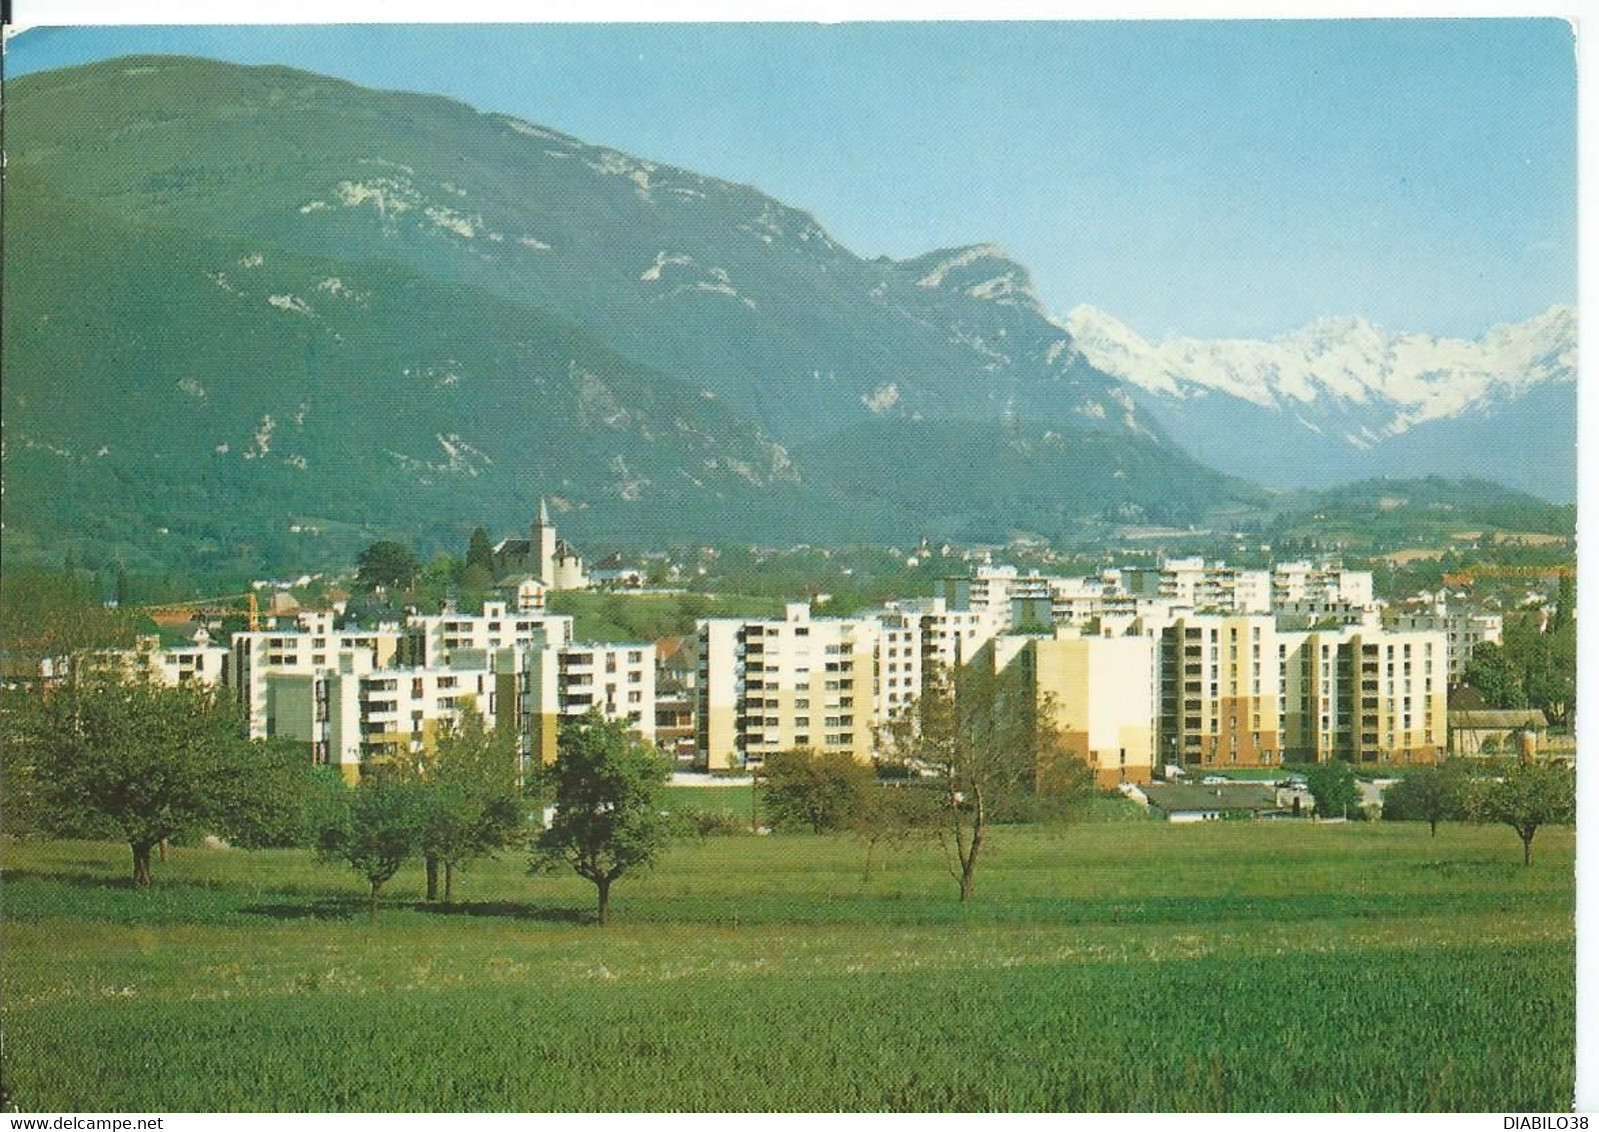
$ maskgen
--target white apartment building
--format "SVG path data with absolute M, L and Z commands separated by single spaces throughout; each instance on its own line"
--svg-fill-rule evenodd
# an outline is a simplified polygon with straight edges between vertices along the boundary
M 1052 580 L 1034 571 L 1022 575 L 1014 566 L 979 566 L 971 576 L 941 579 L 941 595 L 950 609 L 983 615 L 993 625 L 996 632 L 1010 627 L 1020 619 L 1043 614 L 1047 620 Z
M 425 668 L 447 664 L 451 655 L 459 651 L 491 652 L 506 648 L 527 648 L 566 644 L 572 639 L 573 621 L 572 616 L 545 613 L 538 610 L 513 610 L 503 602 L 485 602 L 481 614 L 446 612 L 435 615 L 412 615 L 407 622 L 408 660 Z
M 248 717 L 249 738 L 283 736 L 309 743 L 314 761 L 335 763 L 353 776 L 364 759 L 385 752 L 430 749 L 441 724 L 455 717 L 458 702 L 469 695 L 490 727 L 509 709 L 508 721 L 522 734 L 523 755 L 545 761 L 554 760 L 560 718 L 582 715 L 592 704 L 609 718 L 627 719 L 642 738 L 653 741 L 655 721 L 655 658 L 653 644 L 573 644 L 571 616 L 513 612 L 502 602 L 489 602 L 482 613 L 412 616 L 405 628 L 386 626 L 376 630 L 334 630 L 331 614 L 306 612 L 294 629 L 235 634 L 227 677 Z
M 1459 683 L 1477 646 L 1484 643 L 1501 643 L 1503 635 L 1503 618 L 1501 614 L 1469 609 L 1450 609 L 1443 597 L 1439 597 L 1432 608 L 1422 611 L 1389 610 L 1384 618 L 1384 624 L 1393 631 L 1435 631 L 1443 633 L 1447 644 L 1448 677 L 1450 684 Z
M 306 672 L 272 671 L 265 676 L 265 709 L 262 717 L 265 736 L 291 739 L 309 744 L 313 762 L 336 765 L 351 781 L 359 776 L 360 767 L 370 760 L 431 750 L 443 725 L 456 719 L 463 702 L 470 699 L 490 729 L 496 724 L 498 702 L 494 673 L 482 668 L 373 668 L 370 654 L 362 650 L 346 650 L 335 668 Z
M 697 758 L 711 770 L 760 765 L 770 753 L 794 748 L 845 751 L 864 763 L 872 758 L 877 721 L 878 656 L 885 628 L 874 618 L 812 618 L 807 603 L 791 603 L 781 620 L 706 619 L 698 622 Z M 896 624 L 896 650 L 916 646 L 903 622 Z
M 455 651 L 444 666 L 375 667 L 370 652 L 357 648 L 341 652 L 334 667 L 311 670 L 270 669 L 261 680 L 260 737 L 282 736 L 310 744 L 313 762 L 337 764 L 352 779 L 369 758 L 432 750 L 441 727 L 457 718 L 462 705 L 469 699 L 490 728 L 503 724 L 517 729 L 522 756 L 535 762 L 550 762 L 556 757 L 559 723 L 596 707 L 609 719 L 627 719 L 638 737 L 653 742 L 655 721 L 655 666 L 653 646 L 638 644 L 566 644 Z
M 652 744 L 657 736 L 656 649 L 651 643 L 581 643 L 539 645 L 500 650 L 492 661 L 500 675 L 499 688 L 514 706 L 514 724 L 523 738 L 523 754 L 534 763 L 550 763 L 556 758 L 560 724 L 597 708 L 606 719 L 627 721 L 633 734 Z
M 916 615 L 920 623 L 922 659 L 922 674 L 924 682 L 935 666 L 952 669 L 968 662 L 999 633 L 1008 627 L 1008 621 L 995 615 L 989 610 L 972 610 L 952 607 L 943 597 L 896 603 L 898 608 Z
M 163 648 L 157 636 L 142 637 L 135 649 L 109 651 L 93 654 L 85 658 L 85 667 L 91 670 L 119 669 L 127 676 L 144 673 L 163 685 L 174 686 L 192 681 L 212 686 L 219 685 L 224 682 L 229 651 L 224 647 L 198 644 Z
M 1373 574 L 1369 571 L 1353 571 L 1335 567 L 1316 566 L 1306 561 L 1277 563 L 1271 571 L 1271 608 L 1275 609 L 1297 603 L 1319 603 L 1330 606 L 1346 606 L 1356 608 L 1369 608 L 1374 604 Z
M 1269 571 L 1229 567 L 1224 563 L 1207 564 L 1201 556 L 1167 560 L 1155 569 L 1130 569 L 1123 572 L 1123 583 L 1128 592 L 1140 596 L 1157 598 L 1169 604 L 1209 612 L 1245 614 L 1270 612 L 1271 606 L 1271 576 Z
M 879 714 L 885 720 L 909 707 L 921 693 L 923 681 L 923 628 L 921 611 L 913 607 L 903 608 L 896 604 L 891 604 L 873 614 L 881 628 L 880 651 L 875 667 L 877 680 L 876 701 Z
M 362 667 L 357 661 L 343 662 L 341 658 L 352 653 L 366 656 L 365 667 L 375 669 L 392 667 L 396 663 L 404 635 L 399 625 L 386 625 L 374 630 L 334 630 L 332 614 L 311 612 L 301 614 L 294 628 L 234 633 L 231 644 L 227 680 L 248 720 L 248 738 L 267 738 L 267 677 L 276 674 L 308 675 L 320 672 L 357 671 Z

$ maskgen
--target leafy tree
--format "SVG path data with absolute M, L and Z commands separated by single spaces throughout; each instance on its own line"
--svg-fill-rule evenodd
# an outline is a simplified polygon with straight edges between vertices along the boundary
M 130 609 L 106 609 L 95 592 L 92 582 L 74 572 L 62 576 L 40 571 L 16 570 L 0 574 L 0 638 L 7 652 L 60 658 L 88 650 L 134 647 L 139 630 L 138 620 Z
M 328 861 L 343 861 L 369 883 L 369 921 L 376 921 L 379 891 L 420 848 L 426 819 L 426 805 L 418 779 L 405 767 L 393 763 L 368 767 L 357 787 L 346 792 L 345 805 L 327 816 L 318 836 L 319 856 Z
M 1463 672 L 1463 681 L 1480 692 L 1487 705 L 1495 709 L 1527 708 L 1527 699 L 1518 670 L 1507 655 L 1505 648 L 1490 641 L 1477 645 Z
M 1347 815 L 1352 812 L 1359 813 L 1360 795 L 1353 766 L 1341 759 L 1312 765 L 1305 772 L 1306 783 L 1315 803 L 1316 814 L 1322 818 Z
M 1575 581 L 1574 575 L 1568 572 L 1560 575 L 1555 612 L 1549 627 L 1550 633 L 1558 633 L 1573 623 L 1576 608 Z
M 359 553 L 356 560 L 358 585 L 369 590 L 380 588 L 402 589 L 412 587 L 421 568 L 415 554 L 403 544 L 390 540 L 380 540 Z
M 250 774 L 228 776 L 218 784 L 226 834 L 231 843 L 243 848 L 307 847 L 315 844 L 319 820 L 324 811 L 329 780 L 344 788 L 336 770 L 312 765 L 309 744 L 278 738 L 249 742 L 239 757 L 250 762 Z
M 472 530 L 465 562 L 468 568 L 475 566 L 481 567 L 492 579 L 495 567 L 494 553 L 488 532 L 481 525 Z
M 1432 836 L 1436 836 L 1438 822 L 1445 820 L 1461 820 L 1465 817 L 1463 797 L 1465 784 L 1462 773 L 1456 770 L 1437 767 L 1423 767 L 1408 774 L 1386 789 L 1383 795 L 1382 817 L 1386 820 L 1409 821 L 1428 821 Z
M 459 563 L 447 554 L 441 553 L 434 556 L 427 565 L 419 571 L 413 593 L 417 601 L 423 608 L 438 609 L 455 589 L 460 571 Z
M 452 902 L 454 870 L 469 861 L 513 844 L 524 823 L 524 808 L 518 783 L 518 753 L 514 736 L 508 729 L 488 729 L 476 707 L 468 701 L 461 707 L 458 718 L 440 733 L 433 756 L 422 766 L 423 790 L 426 812 L 421 847 L 428 874 L 428 900 L 438 899 L 437 876 L 442 865 L 444 883 L 443 900 Z
M 808 828 L 817 834 L 847 828 L 864 795 L 875 789 L 875 775 L 871 767 L 859 762 L 846 751 L 819 752 L 809 749 L 776 752 L 767 758 L 758 776 L 764 786 L 764 805 L 775 829 Z
M 961 902 L 971 900 L 980 853 L 994 815 L 1004 806 L 1048 783 L 1076 790 L 1084 779 L 1067 765 L 1076 759 L 1066 751 L 1048 702 L 1038 703 L 1029 684 L 1017 674 L 995 672 L 980 660 L 955 670 L 935 669 L 913 707 L 886 726 L 882 736 L 888 758 L 930 772 L 942 795 L 936 832 L 951 860 L 951 874 L 958 883 Z
M 555 815 L 550 826 L 538 837 L 535 863 L 549 868 L 565 862 L 597 888 L 599 924 L 608 924 L 611 884 L 629 870 L 650 865 L 666 847 L 673 827 L 669 816 L 661 811 L 660 788 L 670 775 L 670 763 L 631 734 L 625 720 L 606 720 L 593 708 L 585 717 L 562 723 L 557 760 L 549 772 L 554 784 Z
M 1543 712 L 1550 721 L 1562 725 L 1569 722 L 1570 711 L 1576 697 L 1576 627 L 1571 621 L 1541 633 L 1536 625 L 1528 619 L 1507 628 L 1505 646 L 1507 655 L 1520 673 L 1527 704 Z
M 1485 823 L 1502 823 L 1511 826 L 1522 839 L 1524 850 L 1524 866 L 1532 862 L 1532 841 L 1542 825 L 1571 823 L 1575 818 L 1575 776 L 1571 768 L 1559 763 L 1534 761 L 1509 765 L 1500 775 L 1484 777 L 1474 783 L 1466 798 L 1466 810 L 1472 820 Z
M 90 672 L 46 694 L 28 697 L 7 713 L 9 768 L 18 768 L 20 781 L 7 784 L 10 789 L 21 788 L 24 806 L 39 829 L 63 835 L 115 833 L 130 844 L 134 887 L 145 888 L 152 883 L 151 851 L 178 832 L 208 827 L 224 832 L 238 815 L 235 804 L 243 794 L 271 794 L 275 788 L 271 764 L 254 757 L 259 750 L 238 737 L 239 725 L 228 699 L 216 690 L 193 681 L 169 687 L 142 673 L 132 676 L 107 670 Z

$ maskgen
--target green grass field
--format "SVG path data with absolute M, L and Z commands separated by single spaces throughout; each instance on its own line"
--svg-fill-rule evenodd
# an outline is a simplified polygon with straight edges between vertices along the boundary
M 1061 829 L 1010 827 L 994 830 L 972 905 L 961 906 L 934 844 L 883 853 L 866 881 L 862 845 L 846 837 L 723 837 L 679 843 L 655 870 L 619 882 L 608 929 L 589 923 L 593 889 L 571 875 L 529 875 L 520 856 L 477 865 L 459 878 L 457 907 L 422 906 L 419 868 L 391 882 L 378 923 L 367 924 L 356 877 L 300 853 L 175 849 L 148 895 L 125 888 L 126 849 L 102 844 L 4 841 L 4 1081 L 22 1110 L 455 1109 L 1567 1110 L 1572 1105 L 1574 1045 L 1573 831 L 1544 830 L 1530 869 L 1509 829 L 1445 826 L 1433 841 L 1423 825 L 1108 822 Z

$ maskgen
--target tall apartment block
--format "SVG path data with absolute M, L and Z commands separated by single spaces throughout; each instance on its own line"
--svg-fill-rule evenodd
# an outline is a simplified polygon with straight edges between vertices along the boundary
M 1276 564 L 1271 571 L 1271 605 L 1273 609 L 1293 603 L 1322 603 L 1330 605 L 1345 605 L 1358 608 L 1370 607 L 1374 603 L 1373 577 L 1370 571 L 1351 571 L 1336 567 L 1323 567 L 1302 561 Z
M 569 616 L 511 609 L 503 602 L 485 602 L 481 615 L 447 612 L 437 615 L 414 615 L 408 618 L 405 632 L 408 662 L 426 667 L 446 663 L 451 655 L 458 651 L 488 652 L 504 648 L 558 646 L 572 641 L 573 619 Z
M 534 763 L 552 763 L 556 757 L 560 721 L 580 717 L 596 707 L 607 720 L 626 720 L 637 737 L 653 743 L 656 735 L 656 654 L 654 646 L 640 643 L 571 643 L 502 650 L 497 655 L 498 671 L 513 682 L 504 686 L 514 707 L 514 725 L 524 740 L 523 754 Z
M 1165 762 L 1201 766 L 1271 766 L 1287 761 L 1325 761 L 1335 758 L 1364 763 L 1435 762 L 1443 745 L 1446 707 L 1445 641 L 1437 632 L 1394 633 L 1362 626 L 1313 631 L 1279 631 L 1270 616 L 1194 615 L 1179 618 L 1160 635 L 1158 753 Z
M 314 762 L 336 764 L 352 779 L 366 760 L 392 753 L 431 750 L 441 726 L 457 718 L 463 702 L 469 697 L 488 725 L 515 728 L 524 758 L 546 762 L 554 759 L 559 721 L 597 706 L 607 718 L 627 719 L 642 739 L 653 740 L 655 719 L 655 661 L 653 645 L 571 643 L 571 617 L 509 611 L 503 603 L 486 603 L 484 613 L 412 617 L 407 625 L 367 630 L 333 630 L 331 614 L 303 614 L 296 629 L 234 634 L 227 678 L 246 713 L 250 738 L 284 737 L 309 744 Z
M 1008 628 L 1009 622 L 988 609 L 976 610 L 954 607 L 946 598 L 895 602 L 892 608 L 912 616 L 918 624 L 920 634 L 921 674 L 924 681 L 936 667 L 952 669 L 968 662 L 998 634 Z
M 236 633 L 232 637 L 227 681 L 248 722 L 248 738 L 267 738 L 267 684 L 269 676 L 302 675 L 324 672 L 387 668 L 396 665 L 404 631 L 397 624 L 362 630 L 334 630 L 332 614 L 308 612 L 300 615 L 294 628 Z M 349 654 L 363 654 L 364 664 L 354 659 L 340 660 Z
M 1092 767 L 1099 787 L 1110 788 L 1124 782 L 1143 783 L 1150 781 L 1155 754 L 1155 722 L 1157 703 L 1155 692 L 1156 642 L 1147 636 L 1087 636 L 1062 628 L 1050 637 L 1001 637 L 996 642 L 996 659 L 1005 667 L 1014 666 L 1032 689 L 1040 704 L 1051 704 L 1053 724 L 1061 731 L 1066 750 Z
M 1482 643 L 1501 643 L 1503 635 L 1503 618 L 1501 614 L 1478 610 L 1450 609 L 1441 597 L 1432 608 L 1422 611 L 1391 611 L 1384 616 L 1384 624 L 1389 628 L 1402 631 L 1441 631 L 1445 636 L 1448 654 L 1448 678 L 1451 684 L 1460 682 L 1475 650 Z
M 220 685 L 224 681 L 229 653 L 224 647 L 198 643 L 184 646 L 161 647 L 158 636 L 141 638 L 136 648 L 129 650 L 110 650 L 88 656 L 84 659 L 85 667 L 91 670 L 114 670 L 129 676 L 144 674 L 160 684 L 175 686 L 193 681 L 210 686 Z
M 884 627 L 874 618 L 812 618 L 807 603 L 792 603 L 781 620 L 706 619 L 698 622 L 697 759 L 713 771 L 761 764 L 770 753 L 804 746 L 825 751 L 843 751 L 864 762 L 872 757 L 877 717 L 878 655 Z
M 372 668 L 370 654 L 356 649 L 340 654 L 337 666 L 313 671 L 269 673 L 265 680 L 265 707 L 261 721 L 267 737 L 287 738 L 311 745 L 313 762 L 335 765 L 352 781 L 359 777 L 361 767 L 372 760 L 432 750 L 442 726 L 457 719 L 464 700 L 472 700 L 488 728 L 496 726 L 498 702 L 492 673 L 480 669 Z
M 1270 571 L 1232 568 L 1222 563 L 1207 564 L 1203 558 L 1168 559 L 1156 569 L 1130 569 L 1122 572 L 1123 584 L 1128 593 L 1157 599 L 1169 604 L 1194 609 L 1243 614 L 1268 612 L 1271 607 Z

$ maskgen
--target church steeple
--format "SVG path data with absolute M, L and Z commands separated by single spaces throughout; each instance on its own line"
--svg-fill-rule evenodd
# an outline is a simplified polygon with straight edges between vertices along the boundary
M 531 542 L 540 579 L 547 587 L 554 588 L 555 580 L 555 564 L 557 548 L 557 538 L 555 529 L 550 520 L 546 500 L 541 497 L 538 519 L 531 527 Z

